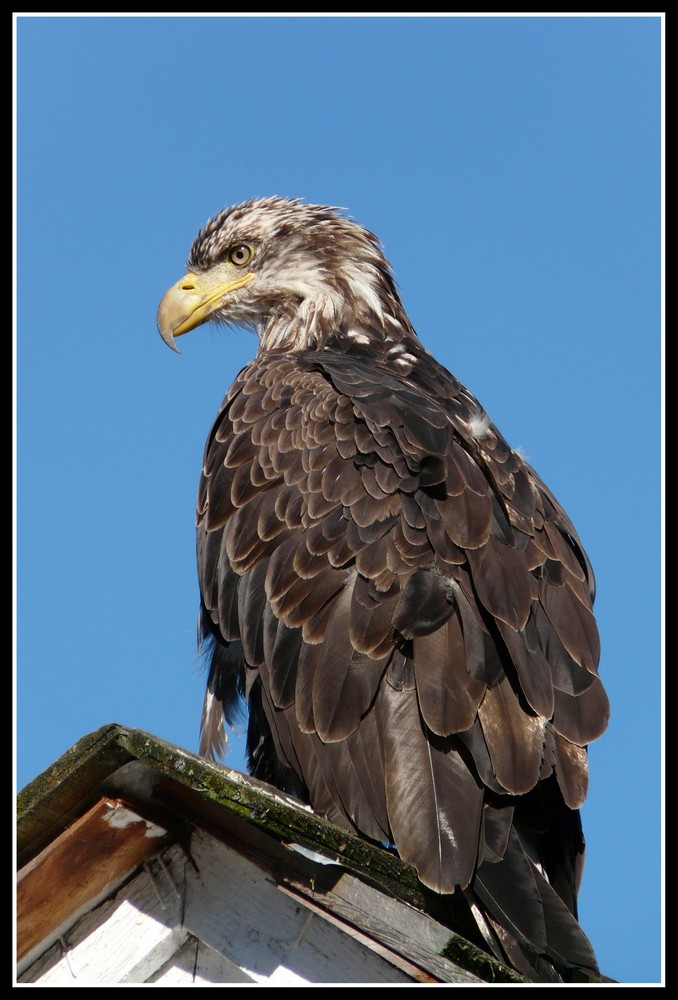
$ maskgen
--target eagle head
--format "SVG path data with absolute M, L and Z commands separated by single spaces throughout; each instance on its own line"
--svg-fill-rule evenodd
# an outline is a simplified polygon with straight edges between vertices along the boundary
M 207 222 L 194 241 L 187 262 L 187 273 L 165 293 L 158 310 L 158 327 L 163 340 L 176 351 L 175 338 L 210 320 L 254 329 L 259 337 L 262 350 L 304 350 L 322 348 L 330 338 L 344 337 L 364 345 L 383 334 L 386 327 L 409 327 L 387 262 L 377 237 L 332 207 L 304 203 L 298 199 L 268 197 L 229 207 Z

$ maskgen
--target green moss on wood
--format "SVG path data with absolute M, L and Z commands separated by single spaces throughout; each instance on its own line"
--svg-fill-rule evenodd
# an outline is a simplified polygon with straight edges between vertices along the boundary
M 153 774 L 158 774 L 251 824 L 285 844 L 298 844 L 321 854 L 408 904 L 435 916 L 435 896 L 422 886 L 413 867 L 381 847 L 369 843 L 321 819 L 290 797 L 255 780 L 208 761 L 140 730 L 110 724 L 84 737 L 44 772 L 22 790 L 18 797 L 18 843 L 20 860 L 30 857 L 57 832 L 76 818 L 88 796 L 95 795 L 102 781 L 114 788 L 116 771 L 135 760 L 148 766 Z M 458 934 L 452 933 L 441 956 L 488 982 L 525 982 L 522 978 Z M 455 899 L 446 896 L 446 906 L 453 907 Z
M 136 756 L 149 762 L 166 775 L 284 842 L 298 843 L 339 862 L 346 868 L 368 877 L 383 888 L 413 905 L 423 907 L 424 895 L 414 869 L 380 847 L 375 846 L 316 816 L 293 799 L 256 781 L 233 772 L 166 743 L 137 730 L 119 734 L 123 744 Z
M 442 957 L 476 975 L 486 983 L 527 983 L 525 979 L 490 956 L 459 935 L 452 935 L 442 952 Z

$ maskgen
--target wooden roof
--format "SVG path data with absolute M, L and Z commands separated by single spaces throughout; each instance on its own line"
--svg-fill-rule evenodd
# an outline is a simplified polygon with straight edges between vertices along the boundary
M 144 732 L 111 724 L 82 739 L 19 794 L 17 852 L 19 865 L 17 931 L 20 981 L 33 981 L 46 970 L 71 961 L 65 940 L 93 933 L 92 913 L 122 894 L 146 899 L 142 910 L 148 914 L 156 906 L 153 926 L 162 939 L 153 952 L 156 964 L 172 947 L 175 958 L 195 940 L 207 943 L 202 958 L 206 978 L 199 980 L 197 959 L 185 962 L 186 982 L 257 982 L 240 959 L 257 936 L 251 929 L 259 918 L 252 909 L 258 892 L 258 912 L 276 913 L 277 927 L 287 927 L 300 981 L 328 981 L 324 976 L 341 975 L 340 982 L 438 982 L 479 983 L 521 982 L 521 978 L 472 943 L 464 907 L 455 908 L 454 899 L 428 892 L 418 881 L 414 869 L 387 851 L 351 835 L 321 819 L 297 801 L 260 782 L 206 760 Z M 139 931 L 123 922 L 124 907 L 117 907 L 117 933 L 109 922 L 107 944 L 96 951 L 98 981 L 160 981 L 146 959 L 126 957 L 127 965 L 114 966 L 116 932 L 126 948 L 147 946 L 151 930 Z M 336 936 L 349 943 L 352 957 L 339 964 Z M 222 944 L 227 907 L 234 908 L 228 949 Z M 186 892 L 192 884 L 190 899 L 201 898 L 201 905 L 190 912 Z M 247 940 L 235 941 L 238 926 L 249 927 Z M 330 956 L 324 974 L 318 965 L 318 955 Z M 306 952 L 297 943 L 308 939 Z

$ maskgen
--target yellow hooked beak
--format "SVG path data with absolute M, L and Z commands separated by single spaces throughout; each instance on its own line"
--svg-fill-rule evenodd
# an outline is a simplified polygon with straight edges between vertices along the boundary
M 223 274 L 212 271 L 202 274 L 189 272 L 167 291 L 160 303 L 157 316 L 158 329 L 163 340 L 169 347 L 178 352 L 174 339 L 204 323 L 223 306 L 229 293 L 246 285 L 256 277 L 251 271 L 234 279 L 224 279 Z

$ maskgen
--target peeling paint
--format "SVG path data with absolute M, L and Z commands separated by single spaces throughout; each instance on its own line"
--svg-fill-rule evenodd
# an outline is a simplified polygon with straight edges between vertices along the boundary
M 131 810 L 117 804 L 111 803 L 111 808 L 101 818 L 111 826 L 116 829 L 123 829 L 130 825 L 138 823 L 144 823 L 146 827 L 145 836 L 148 838 L 163 837 L 167 832 L 165 829 L 144 819 Z

